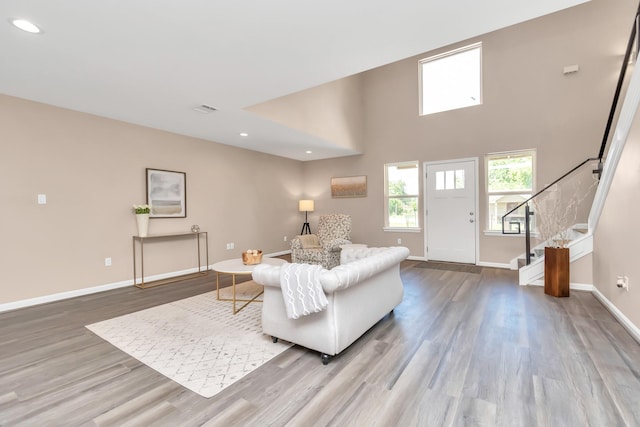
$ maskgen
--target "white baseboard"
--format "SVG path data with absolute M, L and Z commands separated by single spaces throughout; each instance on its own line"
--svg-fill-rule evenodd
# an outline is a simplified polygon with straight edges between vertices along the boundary
M 0 312 L 8 311 L 42 304 L 92 294 L 120 288 L 128 286 L 133 286 L 133 279 L 86 288 L 37 297 L 8 303 L 0 304 Z M 198 272 L 197 267 L 184 270 L 171 272 L 145 277 L 145 281 L 155 281 Z M 280 256 L 290 253 L 290 250 L 264 255 L 270 257 Z M 139 276 L 136 279 L 138 283 L 142 280 Z M 207 267 L 211 270 L 211 264 Z
M 129 280 L 111 283 L 97 286 L 59 293 L 2 304 L 0 304 L 0 312 L 1 312 L 38 305 L 86 295 L 102 292 L 134 285 L 133 279 Z M 189 269 L 144 277 L 146 282 L 165 279 L 169 278 L 198 272 L 198 268 L 191 268 Z M 141 282 L 141 277 L 136 277 L 137 283 Z
M 634 324 L 612 303 L 595 287 L 593 287 L 592 293 L 605 307 L 632 337 L 640 344 L 640 329 Z
M 478 262 L 476 265 L 483 267 L 499 268 L 504 269 L 511 269 L 511 265 L 508 263 L 502 263 L 482 262 Z
M 481 262 L 476 263 L 475 265 L 483 267 L 489 267 L 498 268 L 509 269 L 510 265 L 509 264 L 499 263 Z M 410 256 L 406 259 L 410 260 L 417 261 L 430 261 L 425 257 L 413 256 Z M 433 262 L 437 262 L 439 261 L 435 261 Z
M 133 280 L 128 280 L 126 281 L 118 282 L 70 291 L 53 294 L 40 297 L 32 298 L 8 303 L 0 304 L 0 312 L 2 312 L 38 305 L 86 295 L 105 291 L 133 285 Z
M 596 288 L 591 284 L 570 283 L 570 289 L 574 290 L 583 291 L 594 292 L 592 291 Z
M 588 291 L 591 292 L 596 288 L 591 284 L 586 284 L 571 282 L 570 285 L 570 290 L 584 291 Z M 544 279 L 538 279 L 527 285 L 529 286 L 544 286 Z

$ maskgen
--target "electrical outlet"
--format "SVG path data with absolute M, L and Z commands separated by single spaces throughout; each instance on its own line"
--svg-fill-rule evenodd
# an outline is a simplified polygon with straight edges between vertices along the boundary
M 228 250 L 233 250 L 235 248 L 235 244 L 233 243 L 227 243 L 226 248 Z
M 625 289 L 628 293 L 629 289 L 629 278 L 626 276 L 617 276 L 616 286 L 621 289 Z
M 37 198 L 38 204 L 46 204 L 47 202 L 46 198 L 46 194 L 38 194 Z
M 106 257 L 108 258 L 105 258 L 104 262 L 105 266 L 109 267 L 110 266 L 112 265 L 112 261 L 111 257 Z
M 397 244 L 402 244 L 402 239 L 400 238 L 397 239 Z
M 287 240 L 287 236 L 284 236 L 283 239 L 284 242 L 288 241 Z

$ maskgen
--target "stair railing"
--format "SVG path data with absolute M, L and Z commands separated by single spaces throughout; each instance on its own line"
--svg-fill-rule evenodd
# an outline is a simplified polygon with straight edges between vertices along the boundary
M 502 234 L 520 234 L 525 233 L 525 251 L 526 265 L 531 264 L 531 233 L 534 228 L 532 220 L 534 213 L 531 209 L 531 204 L 540 206 L 543 195 L 548 194 L 550 190 L 565 182 L 588 163 L 597 161 L 597 167 L 591 171 L 599 179 L 602 173 L 603 161 L 613 122 L 617 112 L 619 100 L 625 80 L 626 72 L 629 65 L 636 62 L 640 44 L 637 30 L 640 25 L 640 3 L 635 16 L 621 68 L 599 152 L 597 157 L 588 158 L 512 209 L 502 216 Z M 512 215 L 524 207 L 524 224 L 519 220 L 509 219 Z M 542 216 L 538 211 L 538 218 L 554 221 L 558 213 L 548 212 Z M 585 200 L 589 198 L 589 194 L 577 198 L 575 192 L 570 203 L 577 201 L 582 205 Z M 582 210 L 583 206 L 564 206 L 565 214 L 568 208 Z M 561 205 L 556 207 L 561 209 Z M 547 237 L 546 233 L 541 233 Z M 550 236 L 554 238 L 558 236 Z
M 542 240 L 567 240 L 566 236 L 561 236 L 568 228 L 579 222 L 585 222 L 595 193 L 595 183 L 597 183 L 597 169 L 594 170 L 599 159 L 595 157 L 586 159 L 515 207 L 502 216 L 502 234 L 525 234 L 525 256 L 527 266 L 532 262 L 531 242 L 532 232 L 537 228 Z M 524 217 L 519 213 L 524 207 Z

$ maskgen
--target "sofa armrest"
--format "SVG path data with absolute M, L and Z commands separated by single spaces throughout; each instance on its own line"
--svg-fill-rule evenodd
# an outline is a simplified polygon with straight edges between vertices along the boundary
M 280 288 L 280 265 L 258 264 L 254 269 L 252 273 L 253 280 L 257 283 L 264 286 L 268 286 Z
M 330 252 L 334 252 L 340 250 L 340 247 L 343 245 L 351 244 L 352 242 L 346 239 L 338 238 L 339 239 L 334 239 L 327 241 L 323 241 L 322 244 L 323 249 Z

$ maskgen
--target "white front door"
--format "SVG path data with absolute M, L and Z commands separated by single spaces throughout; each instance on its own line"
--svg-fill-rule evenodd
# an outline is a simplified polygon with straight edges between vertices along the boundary
M 442 162 L 429 162 L 424 164 L 425 176 L 425 207 L 426 229 L 425 239 L 426 259 L 431 260 L 476 264 L 477 222 L 477 159 L 461 160 Z

